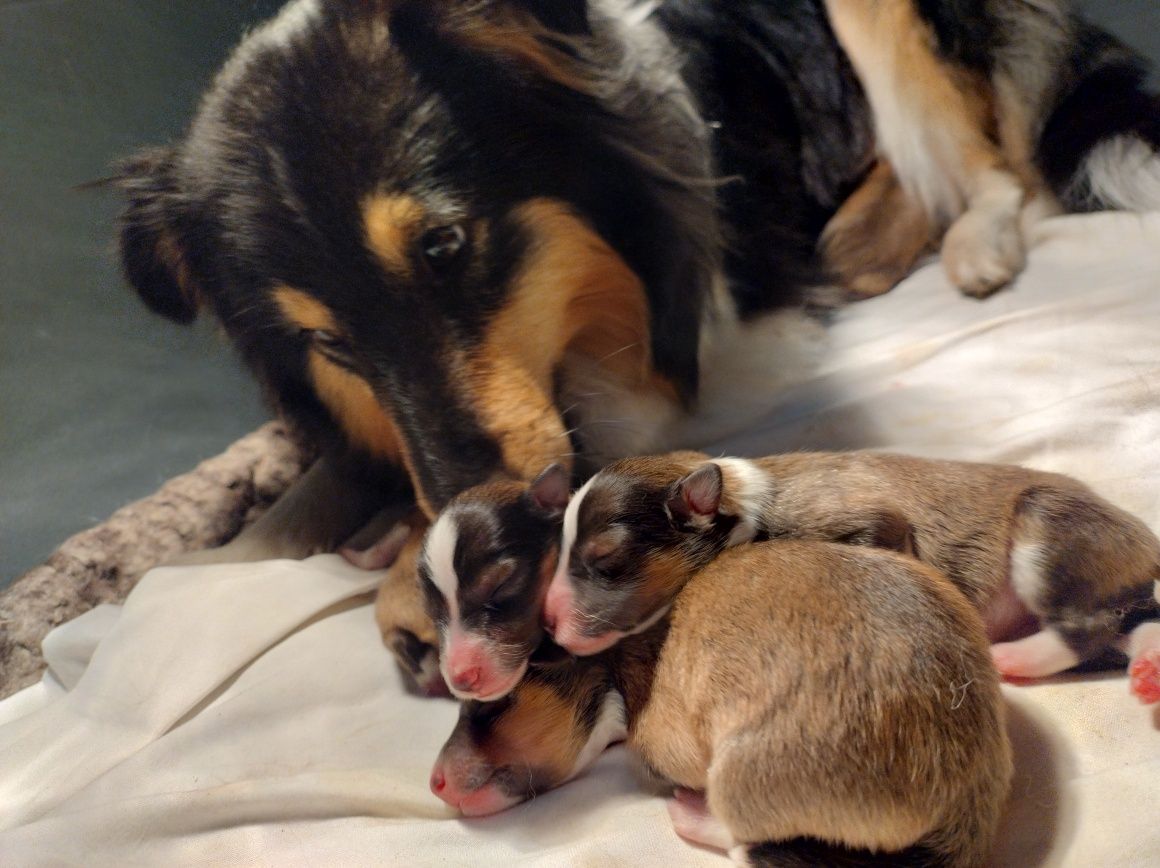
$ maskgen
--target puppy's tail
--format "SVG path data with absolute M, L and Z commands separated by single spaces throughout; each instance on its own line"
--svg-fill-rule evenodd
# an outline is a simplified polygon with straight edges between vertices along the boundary
M 1042 132 L 1036 159 L 1045 178 L 1067 211 L 1123 210 L 1140 211 L 1160 210 L 1160 97 L 1144 87 L 1148 69 L 1142 58 L 1112 36 L 1083 21 L 1076 21 L 1074 40 L 1060 76 L 1064 84 Z

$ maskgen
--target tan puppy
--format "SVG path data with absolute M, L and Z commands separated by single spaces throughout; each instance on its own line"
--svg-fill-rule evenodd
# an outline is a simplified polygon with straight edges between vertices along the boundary
M 694 841 L 733 850 L 739 861 L 776 865 L 893 864 L 982 865 L 990 851 L 1012 771 L 997 680 L 979 617 L 943 576 L 914 560 L 886 551 L 823 543 L 777 542 L 745 546 L 723 554 L 690 580 L 691 561 L 669 561 L 675 584 L 687 584 L 666 621 L 596 657 L 536 665 L 508 697 L 496 703 L 465 702 L 459 724 L 436 764 L 431 785 L 438 796 L 472 815 L 498 810 L 576 775 L 627 728 L 630 745 L 658 777 L 682 789 L 670 808 L 678 833 Z
M 818 539 L 878 545 L 908 551 L 948 576 L 983 615 L 997 668 L 1010 677 L 1043 677 L 1118 648 L 1131 656 L 1132 691 L 1145 702 L 1160 701 L 1160 613 L 1153 595 L 1160 566 L 1160 542 L 1142 522 L 1107 502 L 1072 478 L 1010 466 L 934 461 L 876 453 L 798 453 L 753 460 L 708 458 L 693 452 L 627 460 L 602 470 L 572 498 L 565 516 L 561 560 L 545 600 L 545 620 L 559 644 L 576 653 L 594 653 L 659 618 L 680 589 L 677 560 L 703 565 L 728 546 L 764 538 Z
M 439 671 L 438 636 L 435 624 L 427 611 L 417 572 L 417 565 L 428 523 L 421 511 L 415 510 L 385 533 L 367 548 L 344 548 L 341 553 L 352 563 L 364 569 L 387 569 L 386 574 L 377 594 L 375 605 L 375 618 L 385 645 L 417 689 L 429 696 L 449 696 L 448 690 Z

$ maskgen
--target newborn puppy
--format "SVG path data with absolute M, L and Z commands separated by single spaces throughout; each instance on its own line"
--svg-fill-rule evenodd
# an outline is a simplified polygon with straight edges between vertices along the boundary
M 575 776 L 626 729 L 629 745 L 656 777 L 681 789 L 669 807 L 678 833 L 695 842 L 731 850 L 736 859 L 754 864 L 894 864 L 983 865 L 991 848 L 1010 782 L 1011 760 L 998 684 L 979 616 L 943 576 L 918 561 L 882 550 L 816 542 L 768 542 L 732 549 L 696 574 L 691 559 L 670 561 L 674 584 L 685 585 L 667 619 L 595 656 L 530 667 L 526 678 L 500 703 L 464 703 L 459 722 L 435 766 L 430 783 L 435 794 L 470 816 L 499 810 Z
M 376 597 L 375 616 L 384 644 L 392 653 L 401 669 L 406 673 L 419 691 L 429 696 L 445 696 L 449 694 L 439 669 L 438 636 L 435 624 L 427 611 L 425 598 L 417 576 L 418 559 L 428 521 L 417 510 L 366 550 L 343 552 L 346 557 L 362 567 L 373 569 L 387 568 L 387 572 Z
M 566 511 L 560 562 L 545 601 L 545 619 L 559 644 L 578 654 L 594 653 L 661 616 L 680 589 L 681 562 L 702 566 L 725 548 L 759 538 L 819 539 L 882 546 L 908 552 L 945 573 L 984 616 L 996 666 L 1008 676 L 1041 678 L 1118 648 L 1131 656 L 1132 689 L 1143 701 L 1160 701 L 1160 612 L 1154 598 L 1154 581 L 1160 573 L 1160 542 L 1142 522 L 1107 502 L 1070 477 L 1011 466 L 935 461 L 874 452 L 791 454 L 753 460 L 708 458 L 695 453 L 628 459 L 605 468 L 578 492 Z
M 569 496 L 569 475 L 560 465 L 552 465 L 531 484 L 509 481 L 489 483 L 469 490 L 454 498 L 429 530 L 417 563 L 427 613 L 438 628 L 440 671 L 454 696 L 492 701 L 506 694 L 523 676 L 529 657 L 544 637 L 539 620 L 545 590 L 556 564 L 560 521 Z

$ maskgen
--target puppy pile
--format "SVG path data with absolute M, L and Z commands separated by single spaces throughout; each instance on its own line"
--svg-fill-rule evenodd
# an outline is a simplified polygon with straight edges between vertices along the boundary
M 431 790 L 468 817 L 495 813 L 579 775 L 611 744 L 626 739 L 648 773 L 675 794 L 668 806 L 677 832 L 691 841 L 726 850 L 746 865 L 853 864 L 982 865 L 992 847 L 1013 771 L 998 678 L 1040 678 L 1078 665 L 1128 657 L 1131 691 L 1145 703 L 1160 702 L 1160 542 L 1144 524 L 1068 477 L 1006 466 L 931 461 L 877 453 L 803 453 L 748 460 L 683 453 L 623 460 L 599 472 L 571 497 L 567 472 L 553 466 L 532 483 L 499 482 L 472 489 L 454 499 L 425 536 L 393 531 L 371 554 L 378 559 L 403 555 L 381 593 L 377 613 L 388 646 L 429 693 L 445 684 L 462 702 L 460 720 L 432 770 Z M 417 569 L 420 584 L 398 580 Z

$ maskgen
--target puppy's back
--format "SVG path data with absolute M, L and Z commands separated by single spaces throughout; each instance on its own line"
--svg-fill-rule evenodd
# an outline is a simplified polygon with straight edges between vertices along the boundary
M 998 684 L 979 617 L 962 596 L 938 572 L 891 552 L 830 544 L 785 542 L 754 545 L 728 551 L 695 577 L 678 599 L 649 704 L 633 737 L 653 769 L 687 787 L 708 789 L 711 810 L 743 844 L 809 837 L 877 851 L 899 851 L 918 845 L 956 864 L 979 864 L 989 851 L 1010 778 L 1011 763 Z

